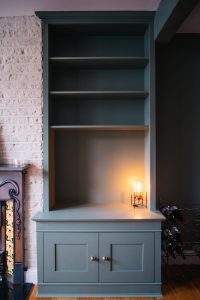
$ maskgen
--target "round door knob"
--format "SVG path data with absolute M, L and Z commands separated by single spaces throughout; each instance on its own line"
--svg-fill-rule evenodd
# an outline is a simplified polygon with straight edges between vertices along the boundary
M 104 261 L 110 261 L 110 258 L 106 256 L 103 256 L 102 259 Z
M 91 256 L 90 259 L 92 261 L 97 261 L 99 259 L 95 256 Z

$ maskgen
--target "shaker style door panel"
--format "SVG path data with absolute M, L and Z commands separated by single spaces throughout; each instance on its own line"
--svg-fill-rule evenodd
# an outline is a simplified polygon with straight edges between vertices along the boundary
M 95 257 L 98 257 L 98 233 L 51 233 L 49 232 L 44 234 L 44 282 L 83 282 L 98 282 L 98 260 L 95 260 Z
M 99 266 L 100 270 L 99 275 L 99 282 L 128 282 L 126 283 L 134 282 L 154 282 L 154 233 L 149 233 L 100 233 L 99 244 L 100 245 L 99 252 L 100 262 Z

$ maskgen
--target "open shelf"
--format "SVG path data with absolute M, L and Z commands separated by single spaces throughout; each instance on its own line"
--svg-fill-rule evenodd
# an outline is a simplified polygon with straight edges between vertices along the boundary
M 114 204 L 121 201 L 127 204 L 130 194 L 130 185 L 129 180 L 134 171 L 140 178 L 144 178 L 145 170 L 145 162 L 144 157 L 145 145 L 144 141 L 145 131 L 139 130 L 117 130 L 122 128 L 95 126 L 90 127 L 82 126 L 69 126 L 64 127 L 51 127 L 50 134 L 54 143 L 51 148 L 51 158 L 54 162 L 55 178 L 55 207 L 61 205 L 66 207 L 83 205 L 104 204 Z
M 143 129 L 145 124 L 147 125 L 144 113 L 145 100 L 139 99 L 113 98 L 92 98 L 86 97 L 74 99 L 73 98 L 66 98 L 62 97 L 58 99 L 55 97 L 51 97 L 51 100 L 49 109 L 51 118 L 50 119 L 50 126 L 73 126 L 73 128 L 91 128 L 95 129 L 99 128 L 116 130 L 126 128 L 126 130 L 131 128 L 135 130 L 136 128 Z
M 50 62 L 54 65 L 60 65 L 75 68 L 75 67 L 82 68 L 111 68 L 109 67 L 116 68 L 144 68 L 148 63 L 148 58 L 144 57 L 128 57 L 124 56 L 126 57 L 50 57 Z
M 50 57 L 67 56 L 67 57 L 74 56 L 103 56 L 107 57 L 114 56 L 144 56 L 146 46 L 145 41 L 145 34 L 147 29 L 147 25 L 137 24 L 116 24 L 107 24 L 106 26 L 103 24 L 93 24 L 93 26 L 89 26 L 89 24 L 82 24 L 78 26 L 73 24 L 65 26 L 53 26 L 50 28 L 51 34 Z
M 84 98 L 90 99 L 92 98 L 99 99 L 97 98 L 117 99 L 122 98 L 126 99 L 135 98 L 142 99 L 146 98 L 149 94 L 148 92 L 142 91 L 50 91 L 50 95 L 53 95 L 59 97 L 72 98 L 70 99 L 79 98 L 77 99 Z
M 89 91 L 115 91 L 119 92 L 128 91 L 144 91 L 145 80 L 144 79 L 144 70 L 140 68 L 112 68 L 95 68 L 73 68 L 71 67 L 69 68 L 61 64 L 60 65 L 52 66 L 50 68 L 50 84 L 51 88 L 50 91 Z

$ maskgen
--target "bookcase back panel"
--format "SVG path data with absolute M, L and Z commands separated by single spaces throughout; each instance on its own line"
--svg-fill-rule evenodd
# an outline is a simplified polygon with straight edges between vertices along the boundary
M 70 99 L 61 98 L 57 99 L 52 97 L 51 115 L 52 117 L 51 121 L 51 125 L 144 125 L 144 99 L 115 99 L 117 100 L 111 99 Z
M 144 43 L 146 27 L 145 25 L 135 25 L 137 26 L 123 24 L 119 25 L 115 24 L 111 24 L 106 26 L 102 25 L 94 25 L 89 27 L 84 24 L 78 27 L 74 25 L 68 26 L 63 26 L 61 31 L 59 25 L 55 26 L 51 32 L 50 37 L 50 55 L 53 56 L 122 56 L 144 56 Z
M 144 90 L 144 75 L 143 70 L 139 69 L 132 70 L 130 69 L 104 69 L 106 70 L 98 69 L 69 69 L 65 67 L 54 67 L 52 71 L 52 76 L 50 80 L 51 90 L 56 91 L 70 91 L 77 90 L 75 91 L 90 90 L 113 90 L 117 91 L 130 90 Z
M 90 131 L 56 131 L 55 136 L 55 189 L 56 205 L 62 205 L 66 206 L 91 203 L 92 204 L 100 203 L 104 204 L 115 203 L 129 203 L 130 199 L 131 185 L 130 181 L 133 176 L 144 179 L 144 132 L 132 132 Z

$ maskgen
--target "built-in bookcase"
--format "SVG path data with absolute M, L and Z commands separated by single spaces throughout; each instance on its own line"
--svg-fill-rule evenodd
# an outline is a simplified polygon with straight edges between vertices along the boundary
M 44 27 L 46 44 L 44 48 L 46 55 L 45 67 L 48 75 L 43 79 L 46 80 L 44 120 L 47 134 L 45 158 L 46 179 L 44 187 L 46 197 L 45 206 L 46 210 L 83 204 L 102 203 L 100 204 L 121 203 L 130 204 L 131 178 L 136 177 L 144 182 L 148 197 L 148 207 L 155 208 L 154 169 L 152 159 L 154 155 L 154 126 L 151 115 L 154 107 L 153 72 L 151 66 L 153 58 L 152 33 L 152 19 L 148 14 L 141 20 L 137 14 L 129 13 L 128 17 L 111 13 L 110 18 L 107 13 L 97 14 L 94 18 L 88 13 L 88 21 L 84 21 L 78 14 L 74 13 L 74 18 L 61 17 L 59 21 L 52 20 Z
M 37 223 L 38 297 L 157 297 L 161 296 L 160 248 L 161 214 L 155 211 L 155 164 L 154 65 L 153 12 L 41 12 L 37 14 L 43 20 L 44 63 L 44 194 L 44 212 L 38 212 L 34 219 Z M 131 179 L 134 177 L 144 182 L 148 199 L 147 208 L 131 205 Z

